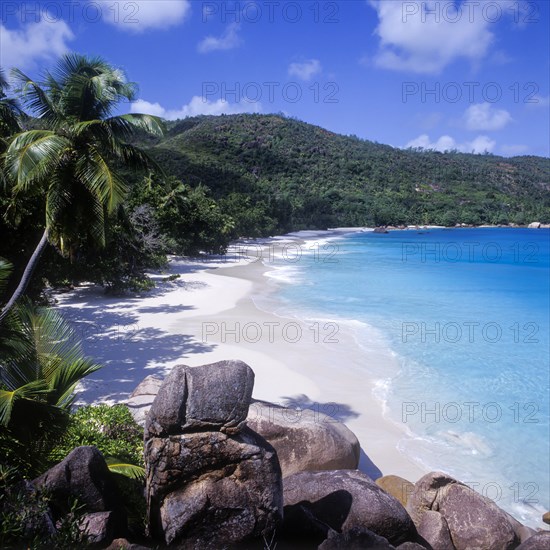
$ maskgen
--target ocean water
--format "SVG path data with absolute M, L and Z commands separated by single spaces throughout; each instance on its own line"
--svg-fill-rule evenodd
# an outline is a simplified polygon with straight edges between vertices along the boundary
M 302 247 L 285 250 L 272 265 L 277 268 L 270 274 L 278 280 L 277 298 L 284 304 L 280 312 L 295 315 L 364 323 L 377 328 L 398 360 L 399 372 L 379 373 L 375 391 L 390 419 L 405 428 L 399 449 L 426 470 L 443 470 L 463 481 L 529 525 L 539 527 L 541 514 L 550 508 L 550 431 L 549 426 L 550 404 L 550 230 L 481 228 L 475 229 L 393 231 L 388 234 L 361 232 L 322 241 L 310 240 Z M 359 346 L 367 344 L 366 334 L 363 343 L 360 327 L 355 329 Z M 375 366 L 364 364 L 366 373 Z

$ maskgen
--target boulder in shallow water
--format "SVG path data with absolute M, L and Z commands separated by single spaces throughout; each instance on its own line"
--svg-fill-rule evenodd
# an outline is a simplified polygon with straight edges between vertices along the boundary
M 340 469 L 356 469 L 359 463 L 360 445 L 355 435 L 343 424 L 330 416 L 308 409 L 297 410 L 261 401 L 252 401 L 247 419 L 247 425 L 267 440 L 276 450 L 281 467 L 283 478 L 301 471 L 335 470 Z

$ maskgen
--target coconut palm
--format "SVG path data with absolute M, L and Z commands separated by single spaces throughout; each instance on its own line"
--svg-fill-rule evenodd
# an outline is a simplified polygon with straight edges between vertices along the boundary
M 0 67 L 0 157 L 6 150 L 8 146 L 10 137 L 22 130 L 19 122 L 20 118 L 24 115 L 16 100 L 7 96 L 9 86 L 3 70 Z M 4 186 L 6 181 L 3 168 L 3 164 L 0 164 L 0 186 Z
M 128 142 L 137 130 L 162 135 L 162 126 L 159 118 L 147 115 L 131 114 L 114 116 L 113 112 L 121 101 L 131 101 L 136 91 L 136 84 L 127 82 L 123 72 L 113 67 L 100 58 L 70 54 L 62 57 L 52 72 L 46 72 L 41 82 L 34 81 L 19 70 L 13 69 L 13 76 L 20 86 L 18 92 L 22 102 L 39 120 L 40 128 L 20 132 L 13 137 L 5 155 L 5 170 L 11 182 L 13 195 L 36 193 L 42 193 L 45 198 L 44 232 L 26 267 L 18 287 L 0 313 L 0 320 L 4 317 L 24 291 L 41 254 L 48 242 L 55 244 L 62 253 L 70 256 L 74 254 L 75 243 L 84 235 L 91 242 L 104 244 L 106 219 L 122 202 L 128 188 L 120 172 L 121 168 L 146 169 L 152 167 L 152 163 L 146 154 Z
M 84 356 L 74 332 L 68 323 L 55 310 L 37 307 L 25 300 L 16 304 L 0 323 L 0 440 L 8 441 L 11 452 L 32 469 L 38 467 L 47 454 L 48 449 L 64 431 L 75 396 L 74 391 L 81 379 L 98 370 L 100 366 Z M 9 273 L 9 264 L 0 258 L 0 288 L 4 285 Z
M 20 131 L 21 127 L 19 123 L 19 119 L 23 114 L 17 102 L 14 98 L 9 98 L 6 93 L 9 87 L 3 70 L 0 67 L 0 153 L 3 149 L 3 146 L 6 145 L 6 138 Z

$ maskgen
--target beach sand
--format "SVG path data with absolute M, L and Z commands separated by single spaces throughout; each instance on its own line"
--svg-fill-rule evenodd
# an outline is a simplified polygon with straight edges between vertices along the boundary
M 200 261 L 172 257 L 167 273 L 153 275 L 158 287 L 142 296 L 107 297 L 101 288 L 88 285 L 69 293 L 56 295 L 59 309 L 72 324 L 83 343 L 84 352 L 106 367 L 88 378 L 79 386 L 77 404 L 124 402 L 142 379 L 151 374 L 165 376 L 176 363 L 194 366 L 226 359 L 239 359 L 249 364 L 255 373 L 254 398 L 281 404 L 312 408 L 344 422 L 358 437 L 362 450 L 360 468 L 374 478 L 392 473 L 416 482 L 425 472 L 397 449 L 399 442 L 408 437 L 404 426 L 398 425 L 385 417 L 383 403 L 377 399 L 375 389 L 399 369 L 394 357 L 373 328 L 368 345 L 360 347 L 354 337 L 353 326 L 332 319 L 298 319 L 275 315 L 277 301 L 273 294 L 278 282 L 265 274 L 271 271 L 266 250 L 277 250 L 281 244 L 290 243 L 296 247 L 327 237 L 326 233 L 303 232 L 279 238 L 238 244 L 227 256 Z M 167 280 L 170 274 L 179 274 L 179 279 Z M 261 253 L 264 262 L 252 257 Z

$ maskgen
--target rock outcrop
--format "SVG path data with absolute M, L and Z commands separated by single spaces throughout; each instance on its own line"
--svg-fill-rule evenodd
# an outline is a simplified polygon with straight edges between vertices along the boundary
M 531 222 L 530 224 L 529 222 L 528 228 L 537 229 L 541 228 L 541 222 Z
M 267 440 L 276 450 L 281 467 L 283 478 L 298 472 L 305 471 L 348 469 L 356 469 L 359 463 L 360 445 L 355 435 L 345 425 L 329 416 L 312 410 L 287 408 L 263 401 L 253 401 L 250 408 L 247 419 L 248 426 Z
M 520 544 L 519 538 L 505 513 L 495 503 L 449 476 L 439 472 L 433 472 L 424 476 L 417 482 L 407 504 L 407 509 L 418 530 L 426 534 L 437 526 L 433 515 L 425 521 L 424 517 L 427 512 L 432 511 L 440 514 L 445 521 L 455 550 L 464 550 L 481 547 L 485 550 L 511 550 Z M 443 527 L 438 533 L 444 535 Z
M 455 550 L 447 523 L 445 519 L 440 513 L 430 510 L 426 510 L 423 514 L 418 527 L 418 534 L 433 548 L 439 550 Z
M 104 546 L 112 541 L 113 541 L 116 525 L 116 518 L 113 512 L 109 511 L 110 512 L 97 512 L 85 514 L 82 519 L 82 524 L 83 530 L 86 536 L 86 542 L 90 545 Z
M 154 375 L 150 375 L 143 379 L 130 396 L 126 403 L 134 419 L 140 426 L 145 427 L 146 416 L 163 382 L 163 378 Z
M 127 539 L 121 538 L 112 541 L 112 543 L 104 550 L 151 550 L 151 548 L 137 544 L 130 543 Z
M 538 533 L 534 535 L 518 546 L 516 550 L 548 550 L 550 547 L 550 531 L 544 531 Z
M 346 533 L 354 529 L 370 531 L 379 536 L 385 538 L 393 545 L 415 540 L 417 535 L 413 522 L 399 501 L 382 490 L 365 474 L 356 470 L 337 470 L 339 471 L 300 472 L 284 479 L 284 530 L 287 537 L 309 532 L 313 538 L 320 537 L 327 538 L 331 530 L 341 533 Z
M 404 478 L 394 475 L 386 475 L 375 480 L 376 484 L 399 501 L 404 506 L 406 506 L 408 499 L 414 489 L 414 484 Z
M 72 501 L 76 499 L 83 508 L 83 512 L 89 513 L 90 535 L 100 537 L 100 531 L 105 535 L 100 542 L 105 542 L 109 536 L 124 535 L 126 531 L 126 516 L 123 505 L 116 486 L 103 457 L 99 450 L 93 446 L 82 446 L 74 449 L 66 458 L 32 482 L 34 486 L 47 492 L 50 498 L 50 506 L 56 519 L 68 513 Z M 93 516 L 97 513 L 108 513 Z M 101 521 L 105 525 L 100 528 Z
M 343 469 L 356 469 L 359 463 L 360 445 L 355 435 L 342 423 L 323 413 L 306 409 L 300 410 L 263 401 L 252 400 L 246 420 L 248 426 L 271 444 L 277 452 L 283 477 L 302 471 L 309 471 Z M 162 383 L 162 379 L 154 376 L 147 376 L 136 388 L 127 402 L 129 408 L 136 422 L 143 426 L 152 404 Z
M 327 538 L 322 544 L 318 546 L 318 550 L 341 550 L 345 549 L 352 550 L 395 550 L 394 546 L 390 545 L 386 538 L 381 537 L 366 529 L 360 529 L 354 528 L 341 534 L 334 531 L 330 532 Z
M 245 426 L 253 386 L 254 374 L 245 363 L 238 361 L 224 361 L 197 367 L 178 366 L 173 369 L 160 388 L 147 417 L 145 434 L 146 489 L 150 534 L 155 538 L 182 548 L 213 549 L 243 543 L 255 538 L 269 535 L 277 526 L 282 514 L 282 489 L 281 472 L 275 450 L 260 436 Z

